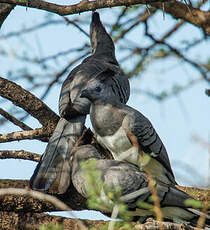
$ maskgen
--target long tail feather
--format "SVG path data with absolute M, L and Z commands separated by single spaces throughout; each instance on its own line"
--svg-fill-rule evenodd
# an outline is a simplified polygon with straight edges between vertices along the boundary
M 70 178 L 71 168 L 69 163 L 71 159 L 71 151 L 74 145 L 81 135 L 84 128 L 85 116 L 81 116 L 76 118 L 75 118 L 68 121 L 62 118 L 60 119 L 54 132 L 50 139 L 46 149 L 30 180 L 30 187 L 35 190 L 61 194 L 66 191 L 70 183 Z

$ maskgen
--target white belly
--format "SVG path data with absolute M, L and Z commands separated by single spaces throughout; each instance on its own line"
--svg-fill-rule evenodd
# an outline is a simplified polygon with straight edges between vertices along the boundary
M 127 136 L 123 128 L 121 126 L 115 134 L 111 136 L 106 136 L 102 137 L 98 135 L 96 135 L 96 137 L 97 141 L 103 146 L 107 148 L 112 154 L 115 160 L 123 161 L 127 161 L 136 164 L 138 164 L 138 157 L 139 159 L 138 152 L 138 148 L 132 146 L 130 141 Z

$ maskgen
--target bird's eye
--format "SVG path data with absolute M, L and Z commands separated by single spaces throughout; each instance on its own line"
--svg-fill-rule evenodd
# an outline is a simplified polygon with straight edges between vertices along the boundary
M 100 88 L 99 86 L 95 88 L 96 93 L 97 92 L 101 92 L 102 88 L 101 90 L 101 86 Z

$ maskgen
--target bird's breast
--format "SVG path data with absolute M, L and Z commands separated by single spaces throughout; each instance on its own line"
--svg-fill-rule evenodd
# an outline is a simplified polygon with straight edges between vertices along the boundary
M 117 130 L 121 127 L 122 123 L 122 118 L 117 115 L 116 116 L 116 111 L 113 109 L 111 105 L 108 105 L 98 104 L 96 105 L 91 105 L 90 112 L 90 114 L 91 122 L 96 133 L 101 136 L 113 136 Z
M 97 141 L 103 146 L 107 148 L 112 154 L 115 160 L 126 161 L 136 164 L 138 163 L 138 157 L 139 159 L 138 152 L 138 148 L 131 145 L 131 143 L 126 134 L 125 130 L 121 127 L 112 135 L 102 136 L 95 132 Z

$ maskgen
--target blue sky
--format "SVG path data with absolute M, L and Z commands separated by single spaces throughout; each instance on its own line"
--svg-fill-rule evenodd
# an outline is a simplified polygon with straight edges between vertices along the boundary
M 185 64 L 180 60 L 178 61 L 174 58 L 170 58 L 164 62 L 160 61 L 156 62 L 149 69 L 138 76 L 130 80 L 131 86 L 131 95 L 128 104 L 140 111 L 150 119 L 166 147 L 168 152 L 177 181 L 181 185 L 204 187 L 208 184 L 209 164 L 210 159 L 208 148 L 204 147 L 192 140 L 192 136 L 199 136 L 204 142 L 209 142 L 210 138 L 209 125 L 209 118 L 210 114 L 209 99 L 204 93 L 204 89 L 208 88 L 208 84 L 202 81 L 181 93 L 177 96 L 168 98 L 162 102 L 159 102 L 138 92 L 138 89 L 151 91 L 157 93 L 170 88 L 175 84 L 184 85 L 191 80 L 195 80 L 200 77 L 199 73 L 190 66 Z M 22 42 L 13 38 L 8 40 L 0 39 L 0 48 L 2 48 L 11 54 L 9 58 L 0 58 L 1 67 L 0 72 L 0 76 L 5 77 L 8 70 L 19 67 L 30 67 L 34 73 L 40 72 L 39 68 L 26 63 L 22 66 L 21 62 L 15 60 L 12 54 L 13 49 L 19 53 L 24 53 L 25 46 L 30 50 L 29 53 L 32 57 L 43 54 L 45 56 L 54 54 L 58 51 L 64 51 L 72 47 L 79 47 L 83 41 L 89 42 L 88 38 L 83 34 L 71 26 L 61 25 L 45 27 L 36 33 L 22 36 Z M 27 27 L 39 23 L 44 15 L 41 11 L 16 7 L 3 25 L 1 35 L 7 34 L 8 32 L 17 30 L 23 26 Z M 33 172 L 36 163 L 20 160 L 0 160 L 0 178 L 5 179 L 11 178 L 22 179 L 29 179 Z M 0 149 L 17 150 L 21 149 L 38 153 L 43 153 L 47 144 L 34 140 L 6 143 L 0 144 Z M 174 23 L 170 16 L 166 16 L 164 21 L 161 13 L 154 17 L 150 24 L 152 30 L 158 38 L 163 33 Z M 199 30 L 193 26 L 189 25 L 183 27 L 169 42 L 173 45 L 179 44 L 183 37 L 187 40 L 195 36 L 200 34 Z M 189 57 L 195 60 L 207 60 L 209 53 L 209 43 L 204 42 L 188 53 Z M 60 87 L 59 85 L 53 87 L 48 97 L 43 101 L 58 114 L 58 102 Z M 134 30 L 129 36 L 135 36 L 138 44 L 148 44 L 151 42 L 143 36 L 144 29 L 140 27 Z M 114 9 L 98 10 L 102 13 L 102 21 L 108 22 L 118 9 Z M 14 132 L 21 129 L 8 122 L 6 125 L 0 127 L 0 133 Z M 91 12 L 69 17 L 71 20 L 75 17 L 83 17 L 89 25 Z M 33 118 L 29 117 L 26 121 L 27 124 L 35 128 L 41 125 Z M 122 68 L 128 69 L 136 58 L 132 58 L 122 64 Z M 120 51 L 121 42 L 116 48 L 118 61 L 125 54 Z M 64 66 L 70 59 L 66 60 L 63 57 L 63 61 L 51 66 L 56 69 L 59 65 Z M 24 81 L 16 81 L 26 89 L 28 86 L 28 82 Z M 34 90 L 33 93 L 38 97 L 42 94 L 41 90 Z M 36 47 L 39 40 L 42 45 L 42 52 Z M 12 104 L 10 103 L 4 103 L 2 107 L 6 109 Z M 89 28 L 85 27 L 83 28 L 89 33 Z M 40 80 L 45 82 L 48 78 Z M 86 126 L 90 126 L 89 121 Z

